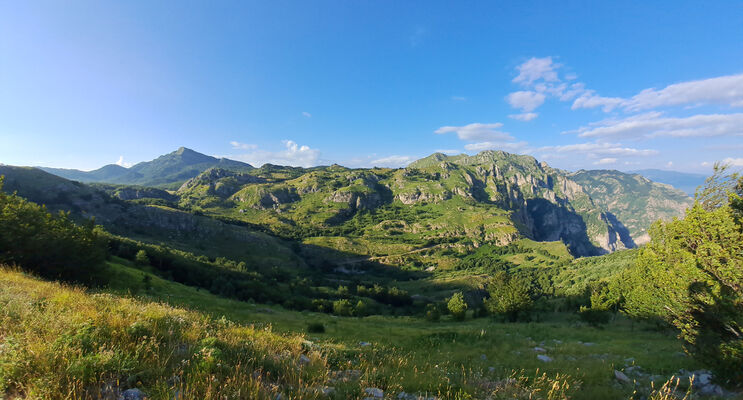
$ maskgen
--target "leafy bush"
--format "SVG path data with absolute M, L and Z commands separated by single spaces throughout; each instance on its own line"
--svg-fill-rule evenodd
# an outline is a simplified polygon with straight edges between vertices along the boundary
M 149 258 L 145 250 L 140 250 L 136 253 L 135 258 L 135 262 L 139 265 L 147 265 L 150 263 Z
M 353 307 L 348 299 L 342 299 L 333 302 L 333 313 L 340 316 L 351 316 L 353 313 Z
M 83 225 L 75 225 L 68 213 L 50 214 L 45 207 L 28 201 L 16 195 L 2 192 L 3 180 L 0 176 L 0 263 L 14 264 L 45 277 L 65 280 L 90 281 L 103 266 L 103 262 L 106 256 L 105 243 L 100 231 L 91 219 Z
M 464 299 L 462 292 L 457 292 L 451 297 L 447 303 L 447 307 L 452 316 L 457 320 L 461 321 L 465 319 L 466 313 L 468 306 Z
M 658 220 L 650 230 L 652 240 L 641 250 L 634 267 L 622 278 L 627 281 L 625 312 L 634 317 L 661 317 L 678 328 L 688 351 L 712 368 L 718 377 L 735 382 L 743 382 L 743 277 L 743 232 L 741 198 L 743 194 L 743 178 L 735 174 L 725 176 L 725 168 L 716 167 L 715 175 L 709 179 L 707 187 L 698 194 L 694 205 L 687 213 L 685 218 L 665 223 Z
M 485 307 L 493 314 L 500 314 L 506 316 L 510 322 L 517 321 L 519 313 L 529 310 L 533 303 L 530 292 L 530 288 L 527 282 L 522 278 L 503 272 L 499 272 L 488 283 L 487 288 L 490 298 L 484 300 Z

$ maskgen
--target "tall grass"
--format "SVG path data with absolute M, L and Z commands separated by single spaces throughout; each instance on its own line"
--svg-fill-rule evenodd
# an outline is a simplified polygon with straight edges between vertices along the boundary
M 258 329 L 163 304 L 103 294 L 88 295 L 84 290 L 37 280 L 9 270 L 0 270 L 0 396 L 36 399 L 83 399 L 116 398 L 118 393 L 129 388 L 140 388 L 154 399 L 169 399 L 177 394 L 181 399 L 274 398 L 279 391 L 297 397 L 308 398 L 303 393 L 323 382 L 327 376 L 326 359 L 320 352 L 307 347 L 302 336 L 275 335 L 269 328 Z

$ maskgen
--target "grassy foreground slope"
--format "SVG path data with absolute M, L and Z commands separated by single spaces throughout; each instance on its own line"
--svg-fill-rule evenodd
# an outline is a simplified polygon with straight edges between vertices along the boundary
M 114 398 L 125 389 L 139 388 L 153 399 L 214 399 L 218 398 L 275 399 L 280 392 L 285 399 L 339 398 L 364 398 L 369 387 L 383 390 L 386 398 L 396 398 L 402 392 L 452 399 L 490 398 L 497 399 L 627 399 L 635 391 L 648 396 L 650 378 L 661 383 L 681 367 L 693 368 L 691 360 L 678 354 L 680 347 L 672 335 L 631 326 L 626 320 L 618 320 L 599 330 L 558 315 L 545 322 L 500 324 L 488 319 L 430 322 L 414 317 L 389 317 L 345 318 L 307 312 L 301 313 L 224 299 L 201 290 L 167 281 L 128 265 L 108 262 L 111 285 L 103 292 L 95 293 L 42 281 L 12 270 L 0 270 L 0 393 L 7 398 L 52 399 L 79 398 Z M 640 364 L 647 375 L 634 384 L 618 385 L 612 371 Z M 326 333 L 302 334 L 310 322 L 324 324 Z M 554 360 L 546 364 L 536 358 L 543 353 Z M 545 353 L 534 352 L 536 346 L 545 349 Z

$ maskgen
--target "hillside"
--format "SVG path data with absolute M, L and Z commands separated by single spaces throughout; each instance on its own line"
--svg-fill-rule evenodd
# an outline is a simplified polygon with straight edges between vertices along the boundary
M 391 398 L 415 400 L 477 398 L 508 399 L 629 399 L 635 394 L 658 396 L 657 390 L 679 367 L 694 368 L 687 357 L 666 357 L 681 350 L 674 338 L 649 329 L 637 330 L 624 320 L 612 324 L 608 330 L 585 327 L 579 330 L 558 320 L 494 325 L 490 319 L 432 322 L 409 317 L 338 318 L 322 314 L 290 312 L 277 307 L 233 301 L 166 280 L 116 259 L 107 264 L 111 285 L 92 292 L 41 280 L 0 266 L 0 353 L 0 393 L 8 398 L 62 399 L 66 398 L 119 399 L 125 392 L 143 394 L 152 400 L 189 399 L 362 399 L 372 392 Z M 637 385 L 619 385 L 613 377 L 616 367 L 637 378 Z M 536 348 L 543 348 L 554 362 L 540 362 Z M 325 333 L 306 332 L 312 324 L 325 327 Z M 647 373 L 631 374 L 641 364 Z
M 331 246 L 334 240 L 321 238 L 339 234 L 365 248 L 372 242 L 386 241 L 390 236 L 415 246 L 445 242 L 476 247 L 484 243 L 508 244 L 519 238 L 528 238 L 538 241 L 563 241 L 574 255 L 594 255 L 635 246 L 635 239 L 641 237 L 654 219 L 681 215 L 689 202 L 672 190 L 653 185 L 654 190 L 643 195 L 644 201 L 665 204 L 663 209 L 635 207 L 625 212 L 613 212 L 598 194 L 588 181 L 577 182 L 574 175 L 553 168 L 530 157 L 497 151 L 487 151 L 474 156 L 448 156 L 438 153 L 412 163 L 405 169 L 350 169 L 339 166 L 323 167 L 305 170 L 271 166 L 240 174 L 221 170 L 209 171 L 185 183 L 177 192 L 181 207 L 201 210 L 211 215 L 227 217 L 260 225 L 275 233 Z M 616 172 L 618 190 L 631 196 L 640 187 L 629 185 L 632 175 Z M 394 254 L 372 245 L 371 253 Z
M 95 182 L 145 186 L 168 187 L 179 184 L 210 168 L 217 167 L 235 171 L 247 171 L 253 169 L 252 165 L 223 158 L 216 158 L 199 153 L 181 146 L 177 151 L 159 157 L 151 161 L 139 163 L 129 168 L 125 168 L 117 165 L 107 165 L 99 169 L 87 172 L 72 169 L 40 168 L 45 171 L 64 178 L 88 183 Z
M 620 221 L 626 229 L 623 233 L 637 245 L 646 243 L 649 239 L 647 230 L 653 222 L 659 219 L 667 220 L 683 215 L 685 210 L 694 202 L 682 191 L 665 184 L 653 182 L 642 176 L 635 174 L 628 174 L 613 170 L 601 170 L 587 171 L 581 170 L 570 175 L 572 179 L 579 183 L 587 192 L 596 204 L 606 211 L 609 219 Z

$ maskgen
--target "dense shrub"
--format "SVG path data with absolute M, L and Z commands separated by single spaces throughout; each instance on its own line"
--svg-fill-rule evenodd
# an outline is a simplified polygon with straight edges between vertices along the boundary
M 95 225 L 93 219 L 81 225 L 76 225 L 67 212 L 53 215 L 44 207 L 28 201 L 16 195 L 2 192 L 2 180 L 0 176 L 0 263 L 14 264 L 45 277 L 65 280 L 90 281 L 102 267 L 106 254 L 104 240 L 100 230 Z
M 652 241 L 641 250 L 634 267 L 621 278 L 625 281 L 625 310 L 630 316 L 650 318 L 660 317 L 677 327 L 688 351 L 715 370 L 717 376 L 736 382 L 743 382 L 743 232 L 741 198 L 743 194 L 743 178 L 735 174 L 726 176 L 724 168 L 716 167 L 716 174 L 709 180 L 706 188 L 698 194 L 694 205 L 683 219 L 665 223 L 661 221 L 654 224 L 650 231 Z
M 454 293 L 447 303 L 447 307 L 453 318 L 460 321 L 465 319 L 466 313 L 468 306 L 464 299 L 462 292 Z
M 498 272 L 489 282 L 487 287 L 490 297 L 484 301 L 485 306 L 489 312 L 506 316 L 512 322 L 517 320 L 519 314 L 529 310 L 533 303 L 528 282 L 520 277 L 503 272 Z

